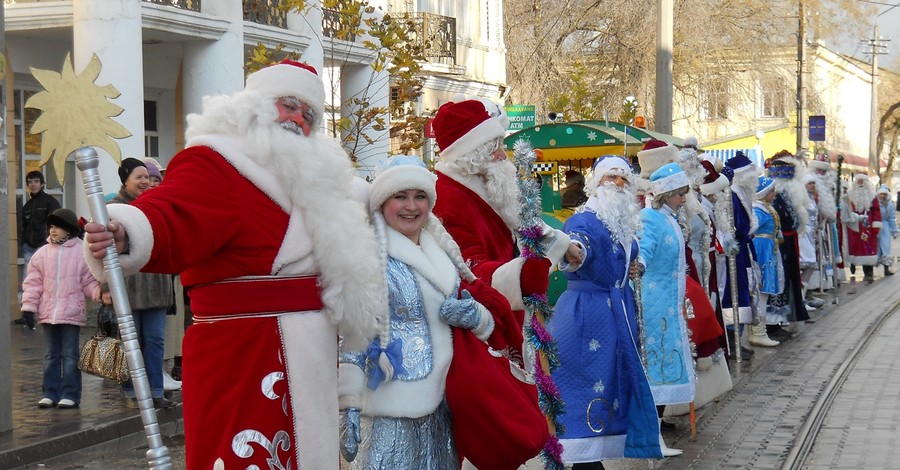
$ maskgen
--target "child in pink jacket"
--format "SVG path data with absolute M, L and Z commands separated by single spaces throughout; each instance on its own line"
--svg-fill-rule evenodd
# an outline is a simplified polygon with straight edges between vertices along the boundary
M 81 241 L 82 231 L 75 213 L 67 209 L 57 209 L 48 216 L 47 222 L 49 229 L 48 243 L 36 251 L 29 264 L 23 285 L 22 314 L 28 326 L 34 329 L 35 313 L 43 328 L 45 339 L 45 355 L 42 394 L 38 407 L 74 408 L 79 405 L 82 391 L 81 372 L 77 367 L 80 351 L 80 328 L 86 324 L 85 295 L 99 301 L 101 288 L 99 283 L 91 274 L 84 260 Z

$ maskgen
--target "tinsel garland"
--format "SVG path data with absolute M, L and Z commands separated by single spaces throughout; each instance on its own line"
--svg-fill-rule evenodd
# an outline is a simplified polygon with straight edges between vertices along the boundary
M 564 430 L 559 418 L 564 411 L 564 403 L 551 374 L 559 365 L 558 353 L 554 340 L 544 325 L 552 318 L 553 311 L 547 300 L 546 294 L 523 296 L 523 302 L 531 317 L 525 328 L 525 339 L 535 351 L 534 372 L 535 381 L 539 394 L 539 405 L 547 420 L 551 435 L 541 453 L 545 468 L 551 470 L 565 470 L 562 460 L 562 447 L 556 436 L 557 431 Z M 545 254 L 542 244 L 545 236 L 540 216 L 541 206 L 539 187 L 532 175 L 532 169 L 536 159 L 535 153 L 530 143 L 521 139 L 514 144 L 514 163 L 518 170 L 518 179 L 521 227 L 518 232 L 521 245 L 521 256 L 526 259 L 543 258 Z

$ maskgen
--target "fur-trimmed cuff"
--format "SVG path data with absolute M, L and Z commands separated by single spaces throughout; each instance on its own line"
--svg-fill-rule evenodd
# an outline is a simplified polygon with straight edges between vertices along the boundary
M 108 209 L 110 219 L 123 225 L 126 230 L 128 238 L 128 254 L 120 254 L 119 259 L 123 272 L 127 275 L 137 273 L 149 261 L 153 248 L 154 240 L 152 227 L 147 217 L 136 207 L 125 204 L 109 204 Z
M 525 258 L 516 258 L 506 263 L 495 270 L 492 276 L 491 285 L 507 298 L 510 304 L 512 310 L 524 310 L 525 306 L 522 297 L 522 293 L 520 280 L 522 268 L 525 262 Z
M 882 228 L 883 224 L 883 223 L 879 221 L 876 221 L 872 223 L 872 227 L 875 228 L 879 229 Z
M 471 330 L 480 340 L 485 341 L 490 337 L 494 329 L 495 323 L 489 310 L 481 304 L 477 304 L 478 310 L 481 314 L 480 321 L 478 325 Z
M 128 254 L 119 254 L 119 262 L 124 275 L 136 274 L 149 260 L 153 244 L 152 230 L 149 221 L 139 209 L 126 204 L 109 204 L 107 208 L 111 219 L 125 227 L 128 237 Z M 102 260 L 94 258 L 87 243 L 83 243 L 84 258 L 92 275 L 101 283 L 108 283 Z
M 365 388 L 365 375 L 362 369 L 358 365 L 347 363 L 340 363 L 338 370 L 338 391 L 339 409 L 354 408 L 362 408 L 362 399 Z
M 562 261 L 570 245 L 571 240 L 565 233 L 560 230 L 554 229 L 545 223 L 543 228 L 545 235 L 545 240 L 544 244 L 545 252 L 545 257 L 551 260 L 554 265 Z

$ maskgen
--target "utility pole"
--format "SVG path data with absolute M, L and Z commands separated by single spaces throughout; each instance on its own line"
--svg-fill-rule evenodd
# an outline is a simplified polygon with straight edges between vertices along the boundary
M 666 134 L 672 134 L 673 98 L 673 27 L 674 5 L 673 0 L 658 0 L 657 43 L 655 109 L 654 115 L 655 131 Z
M 798 18 L 799 22 L 798 35 L 798 60 L 797 93 L 796 99 L 797 107 L 797 134 L 796 138 L 797 146 L 797 154 L 808 147 L 807 136 L 804 130 L 808 119 L 807 115 L 806 92 L 805 67 L 806 53 L 805 55 L 806 31 L 806 23 L 805 19 L 806 13 L 804 0 L 799 0 L 799 7 Z
M 7 70 L 10 66 L 6 56 L 5 35 L 5 8 L 0 4 L 0 185 L 4 185 L 0 191 L 0 234 L 4 235 L 1 239 L 6 240 L 7 246 L 0 250 L 0 289 L 8 294 L 10 290 L 9 236 L 9 188 L 15 189 L 16 184 L 9 184 L 9 167 L 7 145 L 7 110 L 6 101 L 7 85 L 6 80 Z M 12 386 L 11 327 L 8 315 L 0 315 L 0 432 L 12 430 Z M 6 301 L 3 306 L 9 308 L 10 302 Z
M 880 120 L 878 114 L 878 98 L 877 94 L 878 74 L 878 55 L 887 53 L 885 42 L 890 39 L 880 39 L 878 35 L 878 25 L 877 21 L 879 14 L 876 18 L 873 31 L 873 37 L 866 42 L 870 48 L 866 53 L 872 55 L 871 72 L 871 100 L 869 154 L 869 166 L 870 172 L 880 177 L 880 165 L 879 158 L 880 150 L 877 146 L 877 140 L 880 124 Z

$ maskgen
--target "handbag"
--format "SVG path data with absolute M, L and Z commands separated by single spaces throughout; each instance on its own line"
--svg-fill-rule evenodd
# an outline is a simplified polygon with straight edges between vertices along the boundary
M 513 374 L 513 366 L 521 373 L 525 373 L 502 355 L 490 348 L 488 344 L 480 340 L 469 330 L 453 328 L 453 354 L 446 382 L 446 397 L 451 413 L 453 435 L 459 457 L 467 459 L 477 468 L 501 470 L 518 468 L 541 451 L 549 438 L 548 424 L 538 405 L 538 395 L 536 386 Z
M 78 368 L 82 371 L 89 374 L 112 380 L 120 384 L 129 380 L 130 376 L 122 343 L 118 337 L 107 336 L 101 326 L 100 319 L 106 306 L 101 306 L 97 316 L 97 329 L 94 335 L 83 344 L 79 357 Z

